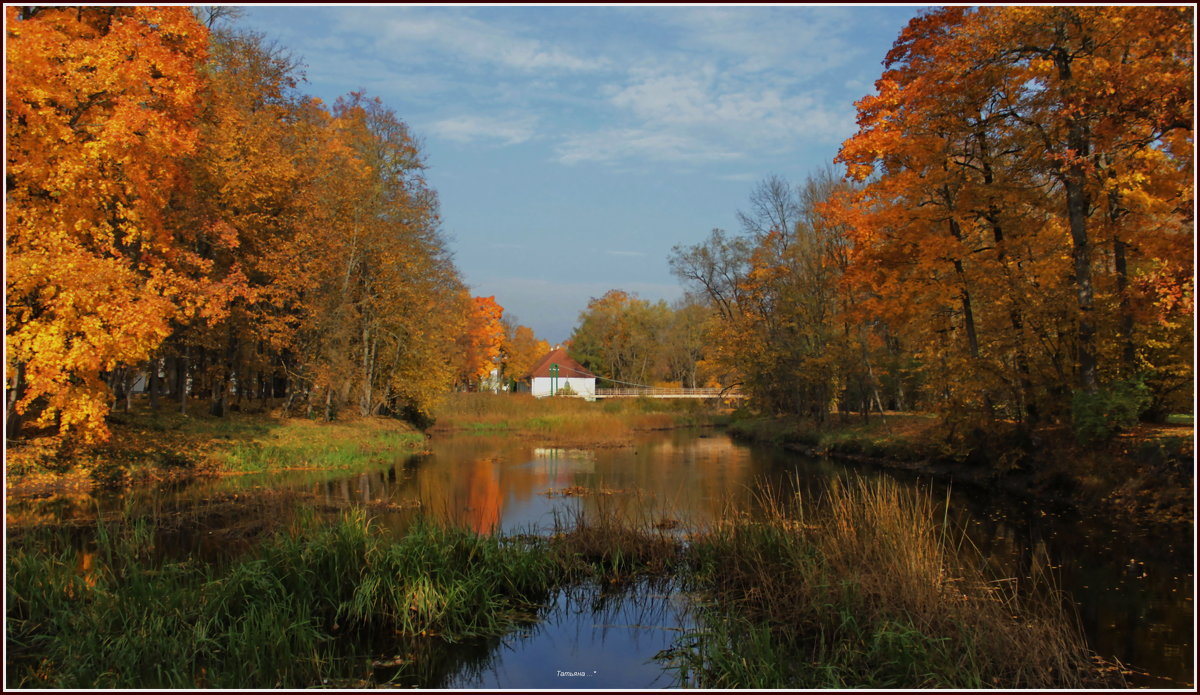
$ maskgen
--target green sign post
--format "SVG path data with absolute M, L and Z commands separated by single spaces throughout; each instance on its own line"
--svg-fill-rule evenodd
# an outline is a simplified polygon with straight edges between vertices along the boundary
M 559 365 L 555 363 L 550 364 L 551 388 L 551 396 L 556 395 L 559 370 Z

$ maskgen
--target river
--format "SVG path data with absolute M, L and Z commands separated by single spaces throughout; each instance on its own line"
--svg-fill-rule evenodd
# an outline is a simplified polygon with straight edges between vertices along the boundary
M 522 438 L 463 435 L 434 438 L 422 455 L 401 455 L 384 465 L 357 473 L 307 472 L 269 476 L 242 476 L 95 499 L 10 500 L 9 515 L 50 518 L 123 508 L 209 506 L 214 510 L 205 526 L 172 537 L 178 552 L 209 554 L 231 553 L 265 521 L 255 514 L 279 515 L 280 506 L 255 501 L 284 490 L 304 502 L 336 508 L 363 504 L 379 520 L 400 531 L 421 514 L 483 532 L 544 533 L 558 521 L 606 507 L 659 528 L 694 528 L 730 514 L 758 514 L 767 500 L 797 493 L 814 496 L 835 477 L 888 475 L 950 502 L 950 517 L 975 547 L 970 556 L 988 565 L 996 578 L 1048 576 L 1076 607 L 1093 651 L 1128 666 L 1133 686 L 1190 689 L 1194 671 L 1194 553 L 1191 530 L 1149 532 L 1069 510 L 1049 510 L 1005 498 L 945 487 L 919 478 L 804 457 L 777 449 L 740 444 L 716 430 L 678 430 L 640 434 L 630 445 L 587 450 L 539 447 Z M 677 687 L 677 679 L 654 659 L 690 627 L 686 598 L 669 583 L 644 582 L 622 587 L 576 586 L 556 593 L 538 624 L 498 639 L 458 646 L 405 685 L 429 688 L 539 689 Z

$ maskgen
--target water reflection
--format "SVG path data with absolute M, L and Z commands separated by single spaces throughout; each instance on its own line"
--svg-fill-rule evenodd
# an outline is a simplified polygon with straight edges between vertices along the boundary
M 672 687 L 677 685 L 675 677 L 662 669 L 654 656 L 670 647 L 683 631 L 692 627 L 681 595 L 668 584 L 645 581 L 619 587 L 590 584 L 563 589 L 555 594 L 543 619 L 532 627 L 510 634 L 504 638 L 486 668 L 469 670 L 450 680 L 445 687 L 459 689 L 632 689 Z
M 618 513 L 649 524 L 672 522 L 694 528 L 731 514 L 758 514 L 773 500 L 785 499 L 798 489 L 811 501 L 834 479 L 857 475 L 889 475 L 951 501 L 949 512 L 969 561 L 984 564 L 993 576 L 1056 586 L 1074 602 L 1093 649 L 1153 675 L 1132 678 L 1135 685 L 1190 688 L 1194 666 L 1193 549 L 1190 529 L 1170 534 L 1114 526 L 1108 519 L 1049 510 L 1000 497 L 942 488 L 912 477 L 808 459 L 774 449 L 743 446 L 720 434 L 677 432 L 644 434 L 625 447 L 588 450 L 538 447 L 514 438 L 469 436 L 433 440 L 424 456 L 400 456 L 386 465 L 356 472 L 301 472 L 270 476 L 243 476 L 159 490 L 135 490 L 120 496 L 9 500 L 9 523 L 75 518 L 128 509 L 156 516 L 174 535 L 158 544 L 209 557 L 237 553 L 261 533 L 287 522 L 291 511 L 302 504 L 331 512 L 362 505 L 375 519 L 400 533 L 421 514 L 483 532 L 522 533 L 553 528 L 555 521 L 577 514 Z M 394 675 L 410 686 L 466 688 L 638 688 L 666 686 L 656 665 L 637 665 L 667 645 L 682 622 L 667 595 L 639 590 L 621 597 L 585 588 L 555 596 L 542 623 L 501 639 L 455 646 L 450 654 L 424 654 L 421 674 L 401 668 Z M 596 678 L 556 675 L 560 672 L 595 671 Z M 637 610 L 664 610 L 657 618 L 636 615 Z M 186 511 L 193 523 L 171 523 Z
M 956 494 L 954 511 L 960 525 L 968 528 L 970 541 L 979 551 L 966 554 L 985 564 L 992 576 L 1007 576 L 1022 585 L 1052 586 L 1065 593 L 1076 610 L 1093 652 L 1117 658 L 1131 669 L 1130 682 L 1140 687 L 1192 688 L 1194 669 L 1193 545 L 1189 529 L 1151 531 L 1114 523 L 1110 518 L 1064 511 L 1046 512 L 1032 505 Z

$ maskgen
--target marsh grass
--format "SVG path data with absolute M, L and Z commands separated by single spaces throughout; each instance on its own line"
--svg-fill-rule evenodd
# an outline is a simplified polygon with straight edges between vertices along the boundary
M 683 546 L 678 537 L 639 514 L 629 512 L 627 507 L 616 507 L 598 499 L 598 504 L 589 510 L 578 506 L 556 516 L 550 547 L 558 553 L 562 565 L 576 568 L 576 573 L 589 575 L 604 582 L 615 584 L 646 576 L 661 576 L 681 568 Z
M 249 437 L 238 437 L 227 446 L 217 448 L 214 458 L 219 469 L 228 472 L 265 472 L 302 469 L 354 469 L 411 453 L 424 444 L 424 436 L 403 423 L 379 418 L 362 418 L 338 422 L 322 423 L 301 419 L 290 419 L 279 422 L 277 426 Z
M 590 402 L 577 398 L 536 398 L 527 394 L 455 393 L 448 396 L 435 414 L 436 420 L 434 431 L 486 434 L 504 433 L 556 443 L 583 446 L 618 446 L 627 444 L 635 432 L 712 424 L 719 416 L 718 412 L 700 402 L 645 399 L 637 399 Z
M 1050 585 L 1017 594 L 1014 585 L 990 580 L 959 552 L 963 536 L 953 533 L 929 496 L 906 491 L 894 483 L 883 480 L 833 486 L 822 501 L 775 500 L 765 521 L 723 523 L 691 541 L 691 588 L 705 598 L 699 620 L 704 626 L 671 655 L 684 683 L 699 687 L 808 688 L 1066 688 L 1112 685 L 1101 681 L 1076 620 Z
M 846 419 L 836 418 L 822 425 L 810 420 L 790 418 L 739 418 L 730 423 L 728 431 L 736 438 L 786 447 L 799 447 L 821 453 L 835 453 L 847 455 L 860 455 L 899 461 L 914 461 L 933 458 L 944 454 L 942 445 L 934 441 L 938 431 L 939 422 L 935 416 L 915 413 L 889 413 L 882 417 L 875 415 L 866 423 L 857 418 Z
M 223 566 L 154 557 L 153 528 L 142 521 L 98 526 L 93 559 L 54 538 L 26 538 L 9 552 L 8 601 L 8 687 L 97 688 L 279 688 L 315 686 L 330 680 L 367 677 L 372 672 L 367 645 L 382 638 L 440 639 L 450 641 L 499 634 L 534 615 L 564 571 L 553 555 L 540 546 L 420 523 L 400 539 L 391 539 L 357 511 L 332 524 L 318 523 L 313 514 L 303 514 L 288 528 L 245 557 Z
M 992 581 L 977 568 L 985 564 L 949 524 L 945 506 L 925 493 L 907 491 L 892 481 L 853 481 L 834 486 L 819 498 L 790 497 L 764 500 L 768 513 L 758 517 L 734 516 L 704 529 L 666 529 L 646 505 L 626 505 L 620 496 L 596 496 L 559 517 L 550 535 L 483 535 L 421 519 L 396 536 L 358 510 L 343 512 L 332 522 L 304 506 L 243 554 L 220 563 L 158 552 L 159 522 L 128 516 L 97 523 L 92 542 L 79 543 L 78 529 L 30 528 L 8 541 L 7 687 L 86 688 L 295 688 L 325 685 L 428 684 L 428 678 L 444 679 L 442 649 L 476 651 L 479 644 L 539 619 L 556 591 L 585 583 L 619 587 L 656 579 L 673 582 L 693 597 L 695 624 L 662 659 L 684 686 L 734 688 L 1049 688 L 1110 687 L 1124 683 L 1102 680 L 1075 620 L 1051 586 L 1032 587 Z

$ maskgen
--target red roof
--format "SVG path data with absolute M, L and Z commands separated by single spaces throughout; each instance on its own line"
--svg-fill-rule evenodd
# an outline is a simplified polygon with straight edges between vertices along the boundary
M 568 355 L 565 349 L 560 347 L 553 350 L 541 359 L 525 378 L 551 377 L 550 368 L 552 364 L 558 364 L 558 378 L 596 378 L 593 374 Z

